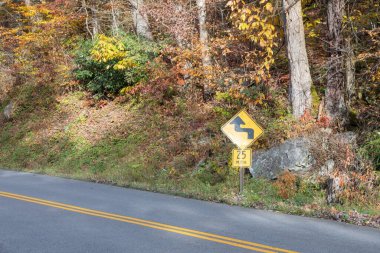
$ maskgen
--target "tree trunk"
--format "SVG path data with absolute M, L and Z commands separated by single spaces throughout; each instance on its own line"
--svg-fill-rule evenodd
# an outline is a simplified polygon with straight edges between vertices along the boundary
M 92 30 L 92 35 L 94 39 L 99 33 L 100 29 L 100 27 L 98 17 L 97 9 L 96 11 L 94 7 L 92 10 L 91 20 Z
M 200 42 L 202 46 L 202 61 L 204 66 L 209 66 L 211 65 L 211 61 L 209 52 L 208 43 L 208 32 L 206 26 L 206 19 L 207 15 L 206 10 L 206 5 L 205 0 L 197 0 L 198 13 L 199 25 L 199 34 Z
M 290 98 L 293 114 L 296 118 L 300 118 L 305 112 L 311 108 L 311 86 L 312 82 L 306 48 L 304 29 L 302 15 L 302 10 L 301 1 L 297 0 L 283 0 L 283 7 L 285 14 L 285 33 L 287 44 L 287 56 L 289 61 L 291 81 L 290 88 Z
M 346 49 L 345 69 L 346 69 L 345 73 L 346 89 L 346 104 L 347 108 L 350 108 L 352 98 L 355 92 L 355 57 L 351 42 L 351 38 L 347 38 L 345 43 Z
M 184 38 L 183 33 L 179 31 L 175 31 L 174 34 L 175 39 L 179 47 L 184 48 L 189 47 L 189 42 Z M 180 16 L 184 9 L 181 2 L 179 2 L 175 4 L 175 16 Z
M 330 49 L 329 47 L 330 58 L 328 64 L 327 80 L 326 99 L 326 109 L 327 115 L 331 118 L 333 122 L 339 119 L 345 121 L 347 114 L 347 109 L 345 100 L 346 76 L 345 69 L 346 66 L 344 54 L 345 48 L 345 43 L 343 35 L 343 29 L 342 27 L 343 23 L 344 9 L 345 5 L 344 0 L 328 0 L 327 9 Z
M 143 0 L 129 0 L 129 1 L 132 6 L 132 13 L 134 25 L 136 32 L 137 35 L 145 38 L 151 40 L 153 39 L 153 37 L 149 27 L 149 24 L 147 15 L 142 13 L 141 9 L 143 5 Z
M 112 24 L 112 32 L 113 36 L 117 36 L 119 33 L 119 28 L 120 30 L 119 23 L 120 13 L 119 9 L 115 6 L 115 2 L 112 0 L 111 2 L 111 6 Z
M 208 69 L 211 65 L 211 61 L 208 44 L 208 33 L 206 25 L 207 12 L 206 11 L 206 4 L 205 0 L 198 0 L 196 1 L 198 10 L 199 30 L 199 37 L 201 45 L 202 57 L 202 63 L 204 68 L 205 74 L 206 75 L 208 75 L 210 70 Z M 203 97 L 204 101 L 206 101 L 211 97 L 212 93 L 211 89 L 210 89 L 208 80 L 205 80 L 203 87 Z

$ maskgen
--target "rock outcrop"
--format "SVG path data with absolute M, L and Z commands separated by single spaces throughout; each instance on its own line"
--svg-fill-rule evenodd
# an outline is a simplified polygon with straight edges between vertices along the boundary
M 297 172 L 306 171 L 310 169 L 314 163 L 314 159 L 309 151 L 310 147 L 310 141 L 305 138 L 299 138 L 288 140 L 282 144 L 266 151 L 258 151 L 254 153 L 252 167 L 249 169 L 253 177 L 262 177 L 270 179 L 276 179 L 279 174 L 286 170 Z
M 313 157 L 312 147 L 316 145 L 316 138 L 320 141 L 318 149 L 323 147 L 324 143 L 330 141 L 330 139 L 355 146 L 356 144 L 356 134 L 352 132 L 333 134 L 331 130 L 328 129 L 317 133 L 313 136 L 306 138 L 306 137 L 287 140 L 282 144 L 267 150 L 261 150 L 254 152 L 253 157 L 252 167 L 249 169 L 253 177 L 261 177 L 269 179 L 275 179 L 286 170 L 300 174 L 307 172 L 316 164 L 315 162 L 318 157 Z M 317 176 L 325 176 L 329 177 L 331 173 L 334 169 L 335 163 L 333 160 L 327 160 L 321 168 L 316 168 Z

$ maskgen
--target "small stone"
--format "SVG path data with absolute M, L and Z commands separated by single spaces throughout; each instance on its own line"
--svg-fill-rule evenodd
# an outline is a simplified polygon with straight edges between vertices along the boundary
M 357 138 L 357 134 L 353 132 L 349 131 L 350 132 L 346 132 L 340 133 L 336 135 L 338 139 L 339 140 L 344 143 L 346 144 L 350 144 L 354 146 L 356 146 Z
M 349 179 L 347 175 L 343 174 L 339 175 L 341 176 L 330 176 L 328 180 L 327 178 L 327 202 L 328 204 L 335 203 L 339 203 L 339 195 L 342 191 L 343 190 L 343 186 L 347 183 Z
M 338 202 L 337 197 L 337 193 L 340 192 L 340 178 L 338 177 L 330 177 L 327 181 L 327 203 L 329 204 Z
M 329 159 L 331 160 L 326 161 L 325 165 L 321 167 L 320 171 L 319 172 L 319 176 L 327 176 L 331 174 L 334 168 L 335 164 L 334 160 Z
M 5 119 L 9 120 L 12 119 L 13 115 L 13 112 L 14 106 L 13 102 L 10 102 L 5 108 L 3 112 Z

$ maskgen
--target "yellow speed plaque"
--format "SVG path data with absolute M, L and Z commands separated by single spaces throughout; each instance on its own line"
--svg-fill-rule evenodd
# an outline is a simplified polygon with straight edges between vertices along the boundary
M 238 149 L 234 149 L 232 153 L 232 167 L 235 168 L 247 168 L 251 167 L 252 161 L 252 149 L 244 149 L 242 150 Z

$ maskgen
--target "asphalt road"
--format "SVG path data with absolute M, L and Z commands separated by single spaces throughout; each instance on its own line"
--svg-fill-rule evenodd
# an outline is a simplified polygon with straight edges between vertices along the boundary
M 46 176 L 0 170 L 0 253 L 89 252 L 93 253 L 120 252 L 156 253 L 232 252 L 270 252 L 349 253 L 380 252 L 380 230 L 350 225 L 324 220 L 287 215 L 271 212 L 231 206 L 129 189 Z

